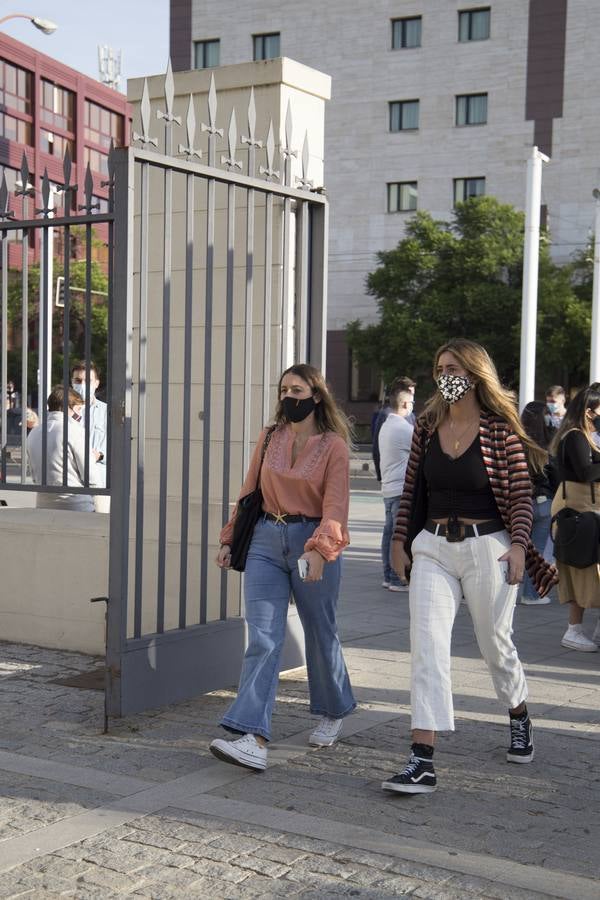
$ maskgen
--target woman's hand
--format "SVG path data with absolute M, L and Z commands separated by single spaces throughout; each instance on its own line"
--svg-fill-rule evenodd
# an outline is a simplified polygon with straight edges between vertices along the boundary
M 500 562 L 507 562 L 508 566 L 508 570 L 506 578 L 507 583 L 513 585 L 522 583 L 525 571 L 525 549 L 520 545 L 516 544 L 512 544 L 509 550 L 499 558 Z
M 229 545 L 223 544 L 220 548 L 219 552 L 215 560 L 217 565 L 221 568 L 229 568 L 231 564 L 231 549 Z
M 408 572 L 411 566 L 411 562 L 402 542 L 391 540 L 390 560 L 391 566 L 403 583 L 406 583 L 408 579 Z
M 310 550 L 312 551 L 305 552 L 300 558 L 308 561 L 309 567 L 307 577 L 304 579 L 305 583 L 312 582 L 316 582 L 322 580 L 325 561 L 319 552 L 315 550 Z

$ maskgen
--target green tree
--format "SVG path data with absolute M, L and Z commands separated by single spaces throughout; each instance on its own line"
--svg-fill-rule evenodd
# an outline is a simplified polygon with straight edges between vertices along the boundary
M 462 336 L 479 341 L 489 350 L 505 383 L 515 387 L 518 380 L 522 281 L 524 214 L 488 195 L 458 204 L 451 223 L 435 220 L 426 212 L 418 212 L 408 223 L 405 236 L 395 249 L 378 253 L 378 268 L 367 276 L 367 292 L 376 298 L 381 321 L 365 328 L 360 321 L 350 322 L 347 329 L 348 343 L 360 361 L 377 365 L 386 381 L 401 370 L 422 377 L 430 374 L 434 350 L 451 337 Z M 573 266 L 558 267 L 551 261 L 546 239 L 541 241 L 540 254 L 538 370 L 542 384 L 563 376 L 567 365 L 567 380 L 578 379 L 585 367 L 581 351 L 589 316 L 589 301 L 575 292 Z
M 90 285 L 92 293 L 91 318 L 91 357 L 104 370 L 107 356 L 108 332 L 108 305 L 104 296 L 108 289 L 108 279 L 101 266 L 96 260 L 92 260 L 90 270 Z M 85 309 L 86 259 L 72 259 L 70 263 L 71 309 L 69 320 L 69 357 L 71 362 L 85 357 Z M 20 270 L 10 270 L 8 281 L 8 319 L 13 339 L 13 348 L 8 355 L 8 376 L 20 386 L 22 326 L 22 274 Z M 36 263 L 29 267 L 28 278 L 28 328 L 33 347 L 28 354 L 28 394 L 35 393 L 37 389 L 39 308 L 40 292 L 40 264 Z M 52 383 L 63 381 L 63 344 L 64 312 L 62 308 L 53 307 L 53 319 L 52 332 L 54 336 Z M 63 261 L 55 258 L 54 279 L 64 276 Z M 73 228 L 73 233 L 80 230 Z

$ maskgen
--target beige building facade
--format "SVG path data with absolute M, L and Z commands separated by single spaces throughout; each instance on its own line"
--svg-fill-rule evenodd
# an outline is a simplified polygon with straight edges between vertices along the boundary
M 174 68 L 213 67 L 281 54 L 332 75 L 332 98 L 326 109 L 324 181 L 330 201 L 328 340 L 327 373 L 339 397 L 359 421 L 368 421 L 376 379 L 352 366 L 345 340 L 345 325 L 356 317 L 367 323 L 377 320 L 376 302 L 365 291 L 365 275 L 375 267 L 377 251 L 396 246 L 415 207 L 449 220 L 455 201 L 484 192 L 522 209 L 525 201 L 526 161 L 534 144 L 552 159 L 544 168 L 542 201 L 556 260 L 565 261 L 589 242 L 594 216 L 592 191 L 599 183 L 598 150 L 600 131 L 596 46 L 600 31 L 600 5 L 590 0 L 508 0 L 478 4 L 454 0 L 375 0 L 370 4 L 340 0 L 299 4 L 281 0 L 264 0 L 242 5 L 232 0 L 171 0 L 171 52 Z

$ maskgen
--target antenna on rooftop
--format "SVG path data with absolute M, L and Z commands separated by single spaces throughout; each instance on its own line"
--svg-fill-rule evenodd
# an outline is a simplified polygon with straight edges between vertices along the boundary
M 118 89 L 120 81 L 121 69 L 121 50 L 116 50 L 106 45 L 98 45 L 98 64 L 101 82 L 114 89 Z

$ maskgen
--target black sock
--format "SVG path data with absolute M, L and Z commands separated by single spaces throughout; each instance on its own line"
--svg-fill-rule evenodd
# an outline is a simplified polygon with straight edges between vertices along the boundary
M 434 751 L 434 747 L 430 745 L 419 743 L 414 743 L 411 745 L 411 749 L 415 756 L 426 759 L 431 760 L 433 757 Z
M 516 719 L 524 721 L 529 718 L 528 713 L 527 707 L 525 706 L 521 713 L 515 713 L 509 710 L 509 715 L 511 719 Z

